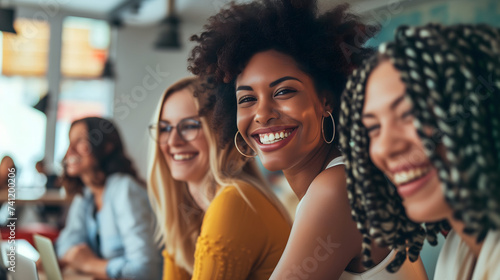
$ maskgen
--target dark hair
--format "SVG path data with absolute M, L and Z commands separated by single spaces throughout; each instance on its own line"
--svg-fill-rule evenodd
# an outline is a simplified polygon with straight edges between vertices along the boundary
M 440 231 L 449 229 L 448 222 L 426 223 L 425 227 L 408 219 L 400 197 L 392 184 L 388 183 L 382 172 L 372 162 L 369 155 L 369 136 L 361 120 L 364 101 L 366 83 L 371 73 L 383 59 L 389 60 L 401 74 L 401 78 L 406 87 L 406 94 L 413 104 L 416 130 L 423 143 L 425 151 L 434 166 L 443 185 L 444 197 L 454 212 L 454 217 L 465 224 L 465 233 L 476 237 L 478 242 L 484 239 L 488 230 L 500 228 L 500 112 L 497 108 L 500 102 L 500 29 L 484 25 L 458 25 L 446 27 L 434 23 L 421 27 L 411 27 L 403 26 L 397 29 L 395 41 L 380 47 L 380 53 L 366 61 L 363 67 L 354 71 L 348 82 L 342 98 L 340 142 L 345 158 L 348 192 L 354 218 L 364 237 L 363 250 L 365 263 L 370 264 L 370 245 L 372 238 L 379 244 L 388 245 L 397 251 L 396 259 L 386 268 L 392 272 L 397 271 L 406 258 L 408 252 L 411 261 L 417 260 L 425 238 L 433 245 L 437 244 L 437 235 Z M 445 151 L 444 156 L 435 150 L 442 146 Z M 427 133 L 432 128 L 432 134 Z
M 86 125 L 91 150 L 91 154 L 95 157 L 97 164 L 94 168 L 95 173 L 94 180 L 96 185 L 103 185 L 110 174 L 115 173 L 123 173 L 132 176 L 136 181 L 144 186 L 145 184 L 143 180 L 139 178 L 132 162 L 125 153 L 123 145 L 118 130 L 112 121 L 98 117 L 89 117 L 73 121 L 70 131 L 75 124 L 82 123 Z M 68 194 L 82 193 L 84 185 L 82 181 L 79 177 L 73 177 L 69 176 L 64 167 L 64 173 L 62 177 L 62 183 Z M 98 176 L 102 173 L 104 176 Z
M 8 164 L 6 162 L 10 163 L 8 167 L 8 168 L 12 168 L 17 169 L 14 162 L 13 158 L 9 155 L 5 155 L 0 162 L 0 165 L 4 164 Z
M 0 171 L 0 189 L 4 189 L 3 188 L 7 189 L 8 187 L 9 181 L 9 177 L 2 178 L 4 172 L 11 173 L 9 170 L 14 167 L 14 174 L 17 174 L 18 171 L 16 166 L 12 157 L 8 155 L 5 155 L 0 162 L 0 168 L 4 168 L 4 164 L 5 166 L 5 171 L 1 170 Z
M 363 24 L 357 16 L 348 12 L 348 4 L 340 5 L 320 15 L 316 12 L 316 0 L 283 0 L 279 1 L 264 0 L 243 4 L 231 3 L 217 14 L 210 17 L 201 34 L 192 36 L 191 40 L 199 44 L 194 48 L 189 59 L 189 70 L 207 81 L 205 86 L 210 89 L 207 94 L 215 95 L 211 104 L 215 106 L 213 127 L 220 132 L 219 141 L 223 146 L 231 141 L 237 131 L 236 117 L 235 79 L 254 54 L 272 49 L 292 57 L 300 69 L 312 77 L 318 94 L 326 99 L 333 108 L 333 116 L 337 119 L 340 103 L 340 97 L 348 75 L 371 52 L 361 45 L 377 31 L 376 27 Z

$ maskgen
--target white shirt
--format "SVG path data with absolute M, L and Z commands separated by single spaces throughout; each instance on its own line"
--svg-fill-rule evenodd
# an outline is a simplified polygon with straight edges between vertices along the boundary
M 460 237 L 453 229 L 448 235 L 439 256 L 434 277 L 437 280 L 466 280 L 470 279 L 475 280 L 496 280 L 500 279 L 500 231 L 496 231 L 490 230 L 485 239 L 477 261 L 471 249 Z

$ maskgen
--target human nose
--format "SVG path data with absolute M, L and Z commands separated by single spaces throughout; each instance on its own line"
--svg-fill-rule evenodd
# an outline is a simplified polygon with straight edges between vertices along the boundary
M 76 153 L 76 144 L 71 142 L 70 142 L 68 146 L 67 151 L 65 155 L 65 157 L 72 154 Z
M 376 157 L 384 159 L 393 158 L 405 152 L 408 148 L 410 143 L 405 138 L 405 134 L 404 130 L 396 127 L 388 127 L 384 128 L 383 125 L 380 129 L 380 135 L 371 148 L 372 149 L 371 154 Z
M 168 137 L 167 142 L 168 145 L 173 146 L 177 146 L 181 145 L 185 143 L 184 139 L 181 137 L 177 126 L 176 127 L 172 127 L 172 129 L 167 137 Z
M 275 119 L 279 119 L 280 115 L 276 107 L 275 101 L 271 100 L 261 99 L 259 103 L 258 101 L 255 117 L 255 121 L 260 124 L 267 124 L 270 120 Z
M 66 164 L 66 161 L 68 157 L 76 154 L 78 152 L 76 152 L 74 144 L 70 142 L 70 143 L 65 154 L 63 158 L 63 163 Z

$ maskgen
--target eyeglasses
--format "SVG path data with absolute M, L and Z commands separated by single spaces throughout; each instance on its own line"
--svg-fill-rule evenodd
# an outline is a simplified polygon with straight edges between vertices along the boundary
M 191 118 L 187 118 L 182 120 L 175 126 L 165 121 L 160 121 L 156 124 L 149 125 L 149 129 L 150 135 L 155 141 L 161 144 L 167 143 L 171 133 L 174 128 L 176 129 L 179 136 L 182 140 L 186 142 L 194 140 L 197 136 L 201 127 L 201 121 Z

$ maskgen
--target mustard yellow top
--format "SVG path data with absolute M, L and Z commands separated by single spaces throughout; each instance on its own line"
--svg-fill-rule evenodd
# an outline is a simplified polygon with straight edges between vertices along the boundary
M 291 226 L 275 206 L 257 189 L 248 185 L 244 185 L 239 187 L 251 205 L 249 205 L 235 187 L 226 187 L 214 198 L 206 212 L 196 246 L 193 280 L 229 280 L 248 279 L 252 280 L 269 279 L 283 252 L 290 232 Z M 164 252 L 165 259 L 163 280 L 179 280 L 190 279 L 187 272 L 177 267 L 169 256 Z
M 175 262 L 171 256 L 170 256 L 166 250 L 163 250 L 162 254 L 164 258 L 163 276 L 163 280 L 187 280 L 191 279 L 191 277 L 189 273 L 182 268 L 177 266 Z

